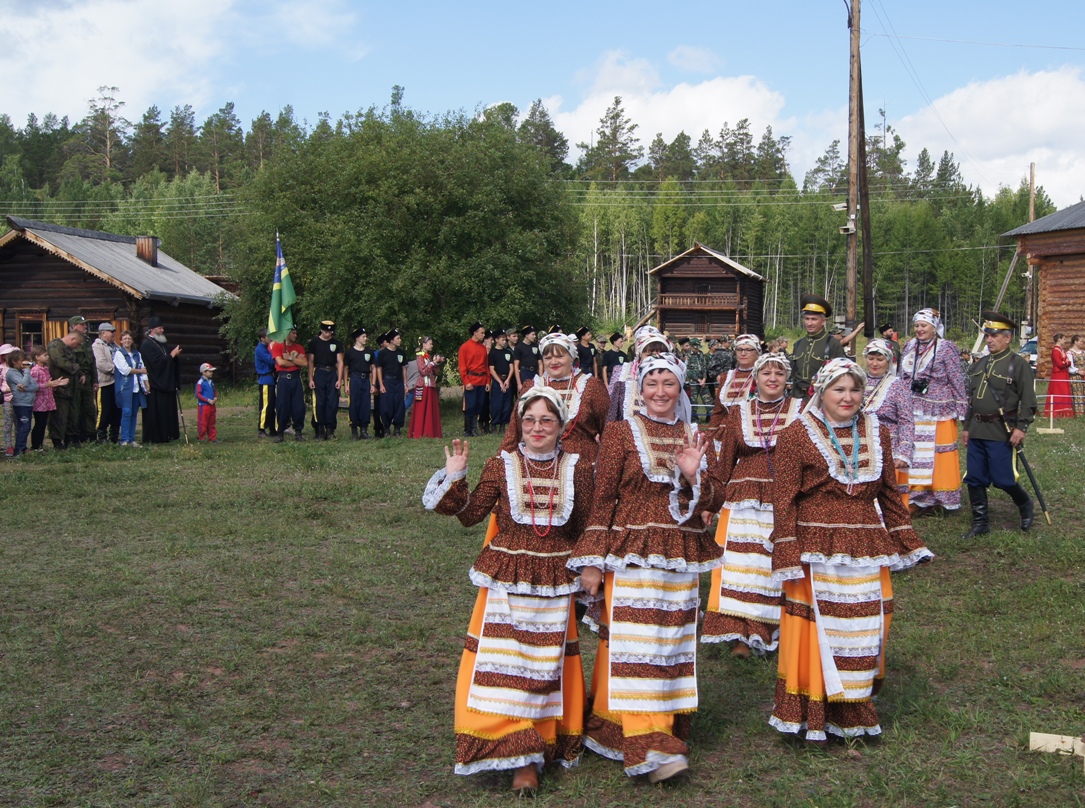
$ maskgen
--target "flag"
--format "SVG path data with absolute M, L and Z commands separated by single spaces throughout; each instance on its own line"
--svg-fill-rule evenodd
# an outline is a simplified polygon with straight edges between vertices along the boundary
M 296 296 L 282 250 L 278 235 L 276 233 L 276 249 L 277 253 L 268 325 L 269 337 L 274 341 L 282 341 L 293 327 L 292 306 L 296 300 Z

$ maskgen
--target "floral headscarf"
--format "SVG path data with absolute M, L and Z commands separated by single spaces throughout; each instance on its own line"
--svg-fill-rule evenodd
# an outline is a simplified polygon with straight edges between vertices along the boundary
M 812 383 L 814 394 L 807 406 L 807 410 L 821 409 L 821 398 L 824 391 L 836 380 L 844 375 L 850 375 L 855 378 L 861 390 L 865 387 L 867 376 L 862 367 L 847 357 L 838 357 L 829 361 L 818 371 Z
M 517 404 L 517 414 L 521 419 L 526 409 L 535 399 L 544 398 L 554 404 L 562 428 L 568 420 L 568 412 L 567 407 L 559 392 L 553 388 L 546 385 L 538 384 L 527 389 L 520 397 Z
M 678 378 L 680 387 L 682 390 L 675 409 L 676 416 L 684 422 L 689 423 L 691 419 L 691 404 L 689 398 L 684 389 L 686 378 L 686 364 L 670 352 L 647 358 L 640 363 L 637 374 L 637 385 L 643 394 L 643 381 L 649 373 L 659 370 L 667 370 L 671 372 Z
M 787 379 L 790 379 L 792 370 L 790 361 L 784 352 L 771 352 L 760 355 L 753 365 L 752 373 L 755 378 L 761 368 L 768 364 L 773 363 L 780 365 L 784 369 Z
M 944 325 L 942 319 L 938 310 L 931 308 L 923 308 L 914 315 L 912 320 L 913 324 L 920 322 L 928 323 L 935 327 L 938 337 L 944 338 Z

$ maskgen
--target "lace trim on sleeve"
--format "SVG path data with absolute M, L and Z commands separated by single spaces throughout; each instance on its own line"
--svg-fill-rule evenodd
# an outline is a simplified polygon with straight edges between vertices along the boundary
M 428 510 L 434 510 L 455 482 L 467 476 L 467 471 L 451 475 L 447 474 L 445 469 L 440 469 L 429 479 L 422 497 L 423 506 Z

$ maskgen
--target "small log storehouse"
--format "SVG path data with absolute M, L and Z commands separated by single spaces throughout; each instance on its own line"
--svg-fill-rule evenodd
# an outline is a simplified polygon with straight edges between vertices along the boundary
M 658 292 L 655 312 L 660 330 L 675 336 L 716 337 L 749 333 L 764 337 L 763 306 L 765 278 L 720 252 L 698 243 L 690 249 L 649 271 L 658 280 Z
M 1085 206 L 1085 202 L 1080 202 L 1008 232 L 1002 236 L 1016 238 L 1018 254 L 1026 258 L 1032 275 L 1036 298 L 1036 331 L 1038 346 L 1038 376 L 1050 377 L 1052 338 L 1057 332 L 1069 335 L 1085 332 Z
M 0 237 L 0 340 L 25 349 L 34 344 L 45 344 L 68 331 L 68 319 L 75 314 L 87 318 L 92 333 L 102 321 L 114 324 L 118 334 L 129 328 L 136 337 L 137 346 L 142 341 L 148 318 L 156 314 L 163 322 L 169 343 L 181 345 L 181 383 L 193 382 L 203 361 L 220 366 L 226 346 L 219 332 L 222 306 L 235 295 L 159 250 L 159 238 L 148 236 L 133 237 L 56 225 L 7 216 L 9 231 Z

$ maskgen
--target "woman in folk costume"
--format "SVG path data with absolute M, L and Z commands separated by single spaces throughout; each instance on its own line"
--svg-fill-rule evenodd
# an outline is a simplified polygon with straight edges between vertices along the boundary
M 717 401 L 705 431 L 718 441 L 722 436 L 720 430 L 727 418 L 729 409 L 737 404 L 750 398 L 754 390 L 754 366 L 761 353 L 761 341 L 756 335 L 744 334 L 735 339 L 734 347 L 737 366 L 726 373 L 723 379 L 719 379 Z
M 416 354 L 415 363 L 417 374 L 413 395 L 414 403 L 411 408 L 410 423 L 408 433 L 408 438 L 420 438 L 425 437 L 442 438 L 438 390 L 436 386 L 436 379 L 445 357 L 432 355 L 433 347 L 433 338 L 425 335 L 419 339 L 419 349 Z
M 644 411 L 644 404 L 637 382 L 640 364 L 647 358 L 673 352 L 673 346 L 669 339 L 654 326 L 647 325 L 637 329 L 634 335 L 634 357 L 632 362 L 621 365 L 611 381 L 609 389 L 610 406 L 606 421 L 614 421 L 629 417 L 635 413 Z
M 720 565 L 722 552 L 706 531 L 700 512 L 717 510 L 721 486 L 705 457 L 710 443 L 690 422 L 689 402 L 683 391 L 685 368 L 671 353 L 639 361 L 638 382 L 646 409 L 606 425 L 597 460 L 595 499 L 589 524 L 567 564 L 580 572 L 583 589 L 591 596 L 604 595 L 600 636 L 591 688 L 592 709 L 584 743 L 602 756 L 623 762 L 627 776 L 646 774 L 655 783 L 688 769 L 690 714 L 697 709 L 696 656 L 696 626 L 699 604 L 699 574 Z
M 1070 372 L 1073 364 L 1067 350 L 1071 341 L 1063 333 L 1056 333 L 1053 337 L 1053 344 L 1051 350 L 1052 368 L 1043 415 L 1058 418 L 1074 417 L 1073 399 L 1071 395 Z
M 913 515 L 930 512 L 936 505 L 948 510 L 958 510 L 961 504 L 961 477 L 958 450 L 959 421 L 968 414 L 968 398 L 957 346 L 951 341 L 944 339 L 944 326 L 937 310 L 926 308 L 916 313 L 913 318 L 915 338 L 909 341 L 902 352 L 900 375 L 910 390 L 915 431 L 915 446 L 909 473 L 910 500 L 909 507 Z
M 915 429 L 911 395 L 904 379 L 898 375 L 898 370 L 892 345 L 886 339 L 876 338 L 869 342 L 864 351 L 867 375 L 863 401 L 863 411 L 877 416 L 880 423 L 888 427 L 892 441 L 892 458 L 895 469 L 899 492 L 905 505 L 909 505 L 909 472 L 914 451 Z
M 701 641 L 705 643 L 733 642 L 732 653 L 748 658 L 751 648 L 760 654 L 775 651 L 779 636 L 781 585 L 772 579 L 772 550 L 774 455 L 778 434 L 799 416 L 802 401 L 785 395 L 791 368 L 788 358 L 782 352 L 760 355 L 753 369 L 756 396 L 732 406 L 728 419 L 729 428 L 720 433 L 717 477 L 727 482 L 720 521 L 715 534 L 717 543 L 724 547 L 723 567 L 713 570 L 708 607 L 705 615 Z
M 778 674 L 771 725 L 786 733 L 804 733 L 806 741 L 824 744 L 828 734 L 851 737 L 882 732 L 873 699 L 885 674 L 885 646 L 892 610 L 891 570 L 903 570 L 933 557 L 912 528 L 897 487 L 890 434 L 874 414 L 861 412 L 866 373 L 848 358 L 831 359 L 815 376 L 813 397 L 804 413 L 779 436 L 775 457 L 773 577 L 783 584 Z
M 584 374 L 573 364 L 577 353 L 577 339 L 559 332 L 546 334 L 539 342 L 543 368 L 542 376 L 525 382 L 521 392 L 531 389 L 532 384 L 544 384 L 557 392 L 562 398 L 568 415 L 560 438 L 565 451 L 578 453 L 590 464 L 594 462 L 598 447 L 598 439 L 604 428 L 610 401 L 606 388 L 598 378 Z M 514 412 L 505 433 L 501 448 L 506 451 L 512 451 L 519 441 L 520 427 L 518 414 Z
M 456 773 L 466 775 L 484 771 L 513 770 L 513 790 L 535 790 L 543 765 L 555 760 L 567 768 L 577 763 L 583 739 L 584 681 L 572 600 L 580 584 L 565 564 L 586 523 L 592 502 L 593 472 L 591 461 L 563 450 L 559 437 L 568 417 L 561 393 L 540 384 L 523 392 L 516 408 L 524 434 L 517 448 L 486 460 L 478 486 L 468 494 L 467 479 L 468 443 L 454 440 L 451 454 L 446 447 L 446 466 L 431 478 L 422 499 L 427 509 L 457 517 L 464 526 L 472 526 L 495 511 L 498 531 L 485 546 L 470 570 L 470 578 L 479 589 L 458 674 L 455 703 Z

